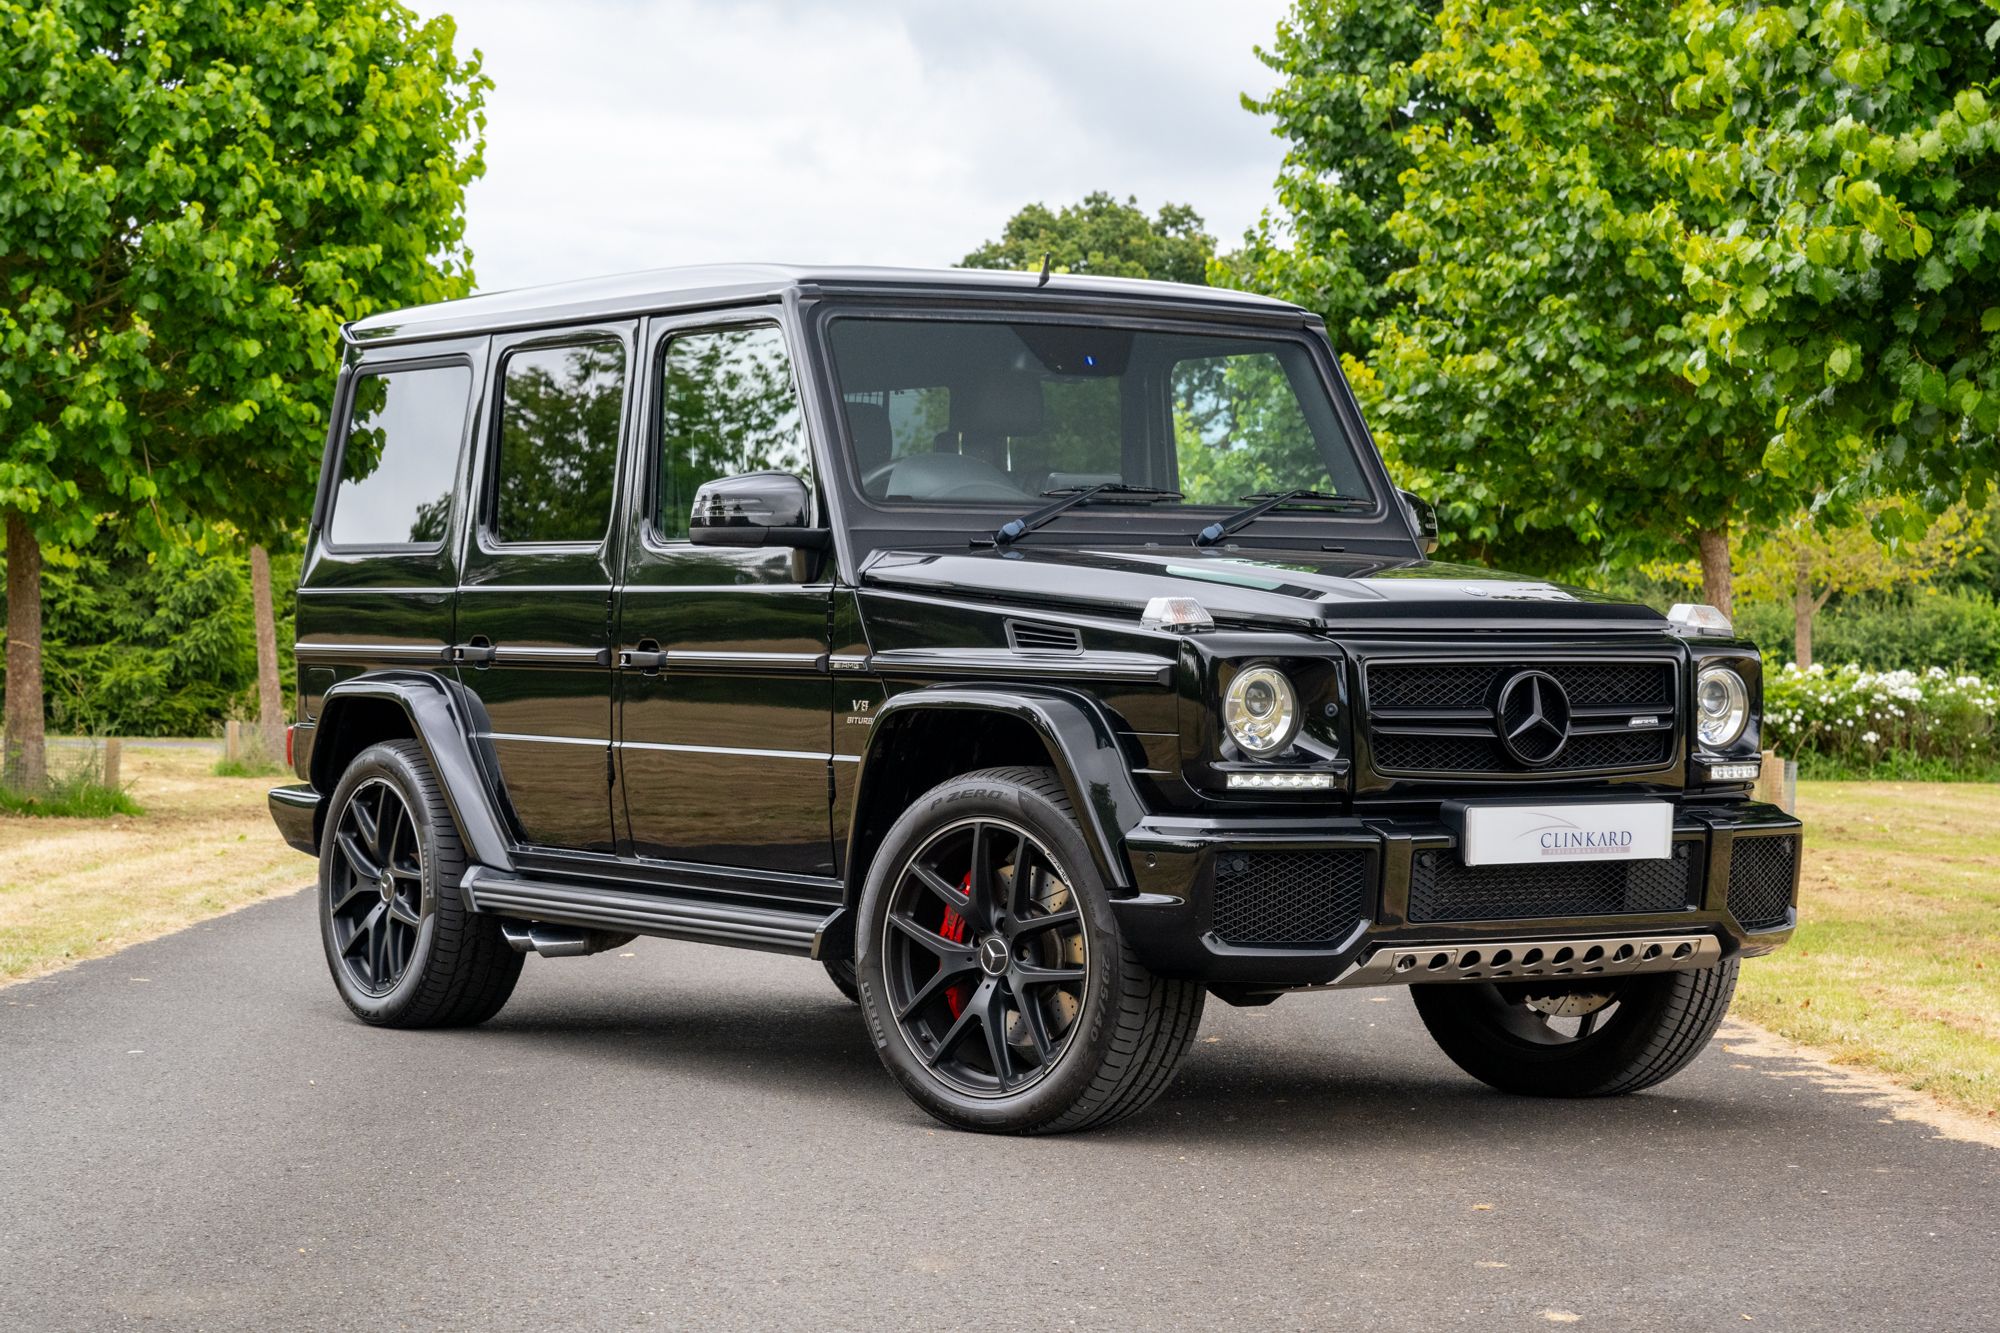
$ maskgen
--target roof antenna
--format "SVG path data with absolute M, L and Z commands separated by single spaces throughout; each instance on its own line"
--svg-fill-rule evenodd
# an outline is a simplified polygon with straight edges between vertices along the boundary
M 1043 261 L 1037 283 L 1038 288 L 1048 285 L 1051 276 L 1052 252 L 1045 252 Z

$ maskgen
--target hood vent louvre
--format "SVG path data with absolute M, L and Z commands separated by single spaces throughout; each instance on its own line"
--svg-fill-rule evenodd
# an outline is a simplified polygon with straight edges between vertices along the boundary
M 1006 624 L 1007 639 L 1011 648 L 1020 652 L 1076 654 L 1082 651 L 1081 633 L 1074 628 L 1009 620 Z

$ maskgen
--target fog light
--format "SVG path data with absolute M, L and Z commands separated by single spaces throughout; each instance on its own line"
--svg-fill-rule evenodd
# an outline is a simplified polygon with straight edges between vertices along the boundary
M 1226 788 L 1233 790 L 1253 789 L 1270 790 L 1327 790 L 1334 786 L 1333 774 L 1309 772 L 1231 772 L 1226 777 Z
M 1706 767 L 1708 781 L 1713 782 L 1757 781 L 1761 771 L 1761 760 L 1748 762 L 1710 763 Z

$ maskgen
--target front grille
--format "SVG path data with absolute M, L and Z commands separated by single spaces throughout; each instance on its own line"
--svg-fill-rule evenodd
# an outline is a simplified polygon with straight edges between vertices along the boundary
M 1734 839 L 1731 857 L 1727 898 L 1729 910 L 1747 930 L 1772 929 L 1786 924 L 1796 878 L 1797 836 L 1762 836 Z
M 1471 663 L 1380 663 L 1367 667 L 1367 719 L 1375 769 L 1386 774 L 1440 776 L 1642 771 L 1667 766 L 1676 754 L 1676 666 L 1670 661 L 1592 661 L 1545 663 L 1521 660 Z M 1542 670 L 1560 683 L 1571 712 L 1568 741 L 1552 759 L 1532 764 L 1518 761 L 1501 745 L 1493 713 L 1503 685 L 1519 671 Z M 1634 729 L 1634 718 L 1655 718 L 1657 723 Z
M 1222 851 L 1216 858 L 1212 929 L 1218 938 L 1230 945 L 1327 945 L 1345 938 L 1367 911 L 1368 853 L 1361 848 L 1314 851 Z
M 1410 920 L 1417 922 L 1437 922 L 1644 914 L 1680 911 L 1690 907 L 1699 880 L 1687 843 L 1675 843 L 1667 859 L 1465 866 L 1448 850 L 1418 852 L 1410 884 Z

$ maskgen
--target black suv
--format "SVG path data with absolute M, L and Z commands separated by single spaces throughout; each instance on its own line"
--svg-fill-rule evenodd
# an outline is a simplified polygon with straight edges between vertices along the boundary
M 404 1027 L 477 1024 L 505 1004 L 526 954 L 589 955 L 645 933 L 815 958 L 861 1008 L 884 1063 L 925 1111 L 962 1128 L 1023 1132 L 1085 1128 L 1135 1113 L 1160 1093 L 1193 1039 L 1206 995 L 1247 1006 L 1311 988 L 1408 984 L 1425 1024 L 1459 1066 L 1506 1091 L 1569 1096 L 1630 1092 L 1669 1077 L 1697 1054 L 1727 1008 L 1741 957 L 1774 949 L 1793 930 L 1801 825 L 1749 796 L 1759 763 L 1760 661 L 1709 607 L 1657 612 L 1538 581 L 1434 563 L 1431 509 L 1391 485 L 1317 319 L 1299 308 L 1234 292 L 1059 276 L 752 266 L 674 270 L 440 304 L 350 325 L 298 600 L 296 774 L 270 805 L 288 842 L 320 857 L 319 914 L 334 983 L 363 1021 Z

